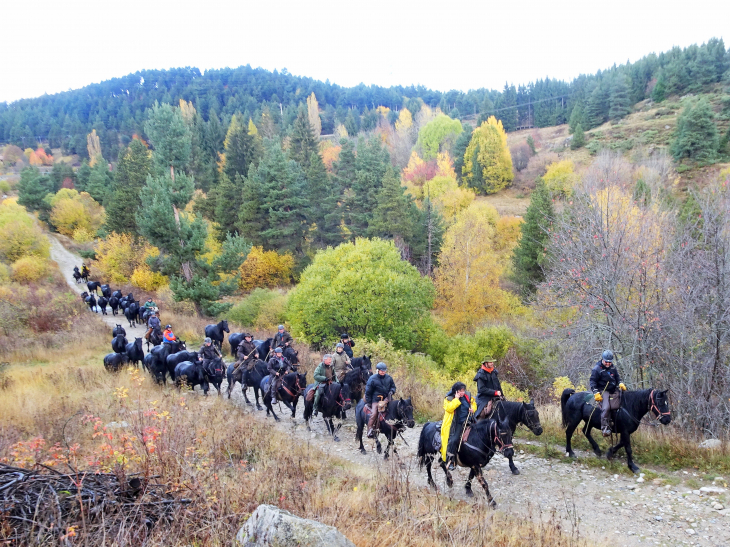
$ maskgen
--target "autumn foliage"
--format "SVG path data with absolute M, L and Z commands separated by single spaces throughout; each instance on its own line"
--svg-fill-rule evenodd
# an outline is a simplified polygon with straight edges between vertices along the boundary
M 253 247 L 240 268 L 240 287 L 244 290 L 250 290 L 260 287 L 273 287 L 290 283 L 295 260 L 291 254 L 279 254 L 274 251 L 264 251 L 262 247 Z

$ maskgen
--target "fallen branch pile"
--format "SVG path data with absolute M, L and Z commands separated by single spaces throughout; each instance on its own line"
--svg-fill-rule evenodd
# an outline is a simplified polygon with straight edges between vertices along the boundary
M 92 543 L 124 537 L 128 540 L 143 540 L 158 521 L 170 522 L 181 505 L 190 503 L 189 499 L 179 499 L 167 492 L 165 486 L 149 482 L 156 477 L 120 476 L 110 473 L 81 472 L 65 474 L 39 464 L 33 469 L 26 469 L 0 464 L 0 545 L 68 545 L 70 537 L 83 536 L 96 539 Z

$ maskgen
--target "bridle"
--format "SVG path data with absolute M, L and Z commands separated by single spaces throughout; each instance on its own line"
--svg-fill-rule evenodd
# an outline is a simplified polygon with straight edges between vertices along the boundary
M 655 391 L 657 390 L 652 389 L 650 393 L 649 402 L 649 411 L 655 413 L 656 420 L 660 420 L 662 416 L 671 416 L 671 411 L 661 412 L 654 399 Z
M 522 409 L 524 412 L 524 418 L 522 421 L 525 426 L 532 432 L 534 428 L 538 428 L 535 424 L 529 417 L 529 413 L 524 402 L 522 404 Z M 541 428 L 541 426 L 538 419 L 538 424 Z M 532 412 L 537 412 L 533 408 Z
M 499 435 L 499 431 L 496 419 L 493 424 L 494 434 L 493 440 L 494 440 L 495 447 L 499 446 L 497 451 L 501 453 L 506 449 L 513 447 L 512 443 L 508 444 L 504 443 Z

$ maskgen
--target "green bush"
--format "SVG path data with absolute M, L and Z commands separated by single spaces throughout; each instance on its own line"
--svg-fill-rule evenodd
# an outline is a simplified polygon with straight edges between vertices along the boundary
M 257 288 L 241 301 L 230 309 L 225 315 L 226 318 L 241 325 L 268 328 L 273 324 L 278 324 L 283 323 L 284 319 L 286 302 L 286 296 L 275 290 L 261 288 Z
M 515 342 L 515 336 L 511 330 L 504 326 L 496 326 L 480 329 L 472 335 L 458 335 L 451 338 L 444 360 L 445 367 L 453 375 L 476 373 L 482 360 L 488 355 L 498 360 L 504 357 L 509 349 Z
M 5 194 L 9 193 L 11 189 L 10 183 L 6 180 L 0 180 L 0 193 L 1 191 L 4 195 Z

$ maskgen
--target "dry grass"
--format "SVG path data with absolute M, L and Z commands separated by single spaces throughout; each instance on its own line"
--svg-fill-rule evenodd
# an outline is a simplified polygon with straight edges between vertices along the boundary
M 178 520 L 152 529 L 146 545 L 229 545 L 240 525 L 260 503 L 272 503 L 299 515 L 339 527 L 356 545 L 412 545 L 423 546 L 472 543 L 514 547 L 583 545 L 563 532 L 558 524 L 546 523 L 541 519 L 519 520 L 487 510 L 483 502 L 468 504 L 444 498 L 413 486 L 408 470 L 394 464 L 387 473 L 374 475 L 369 469 L 339 459 L 305 442 L 292 443 L 288 436 L 223 399 L 157 388 L 151 379 L 133 371 L 107 375 L 100 363 L 101 353 L 83 348 L 60 355 L 54 364 L 31 367 L 15 365 L 6 373 L 11 381 L 0 392 L 0 457 L 16 465 L 30 466 L 41 461 L 64 469 L 67 462 L 75 467 L 110 470 L 122 476 L 136 471 L 159 477 L 169 489 L 195 501 Z M 78 544 L 100 545 L 103 538 L 85 537 L 81 523 L 75 523 Z M 128 530 L 105 540 L 108 545 L 127 543 L 139 530 Z

